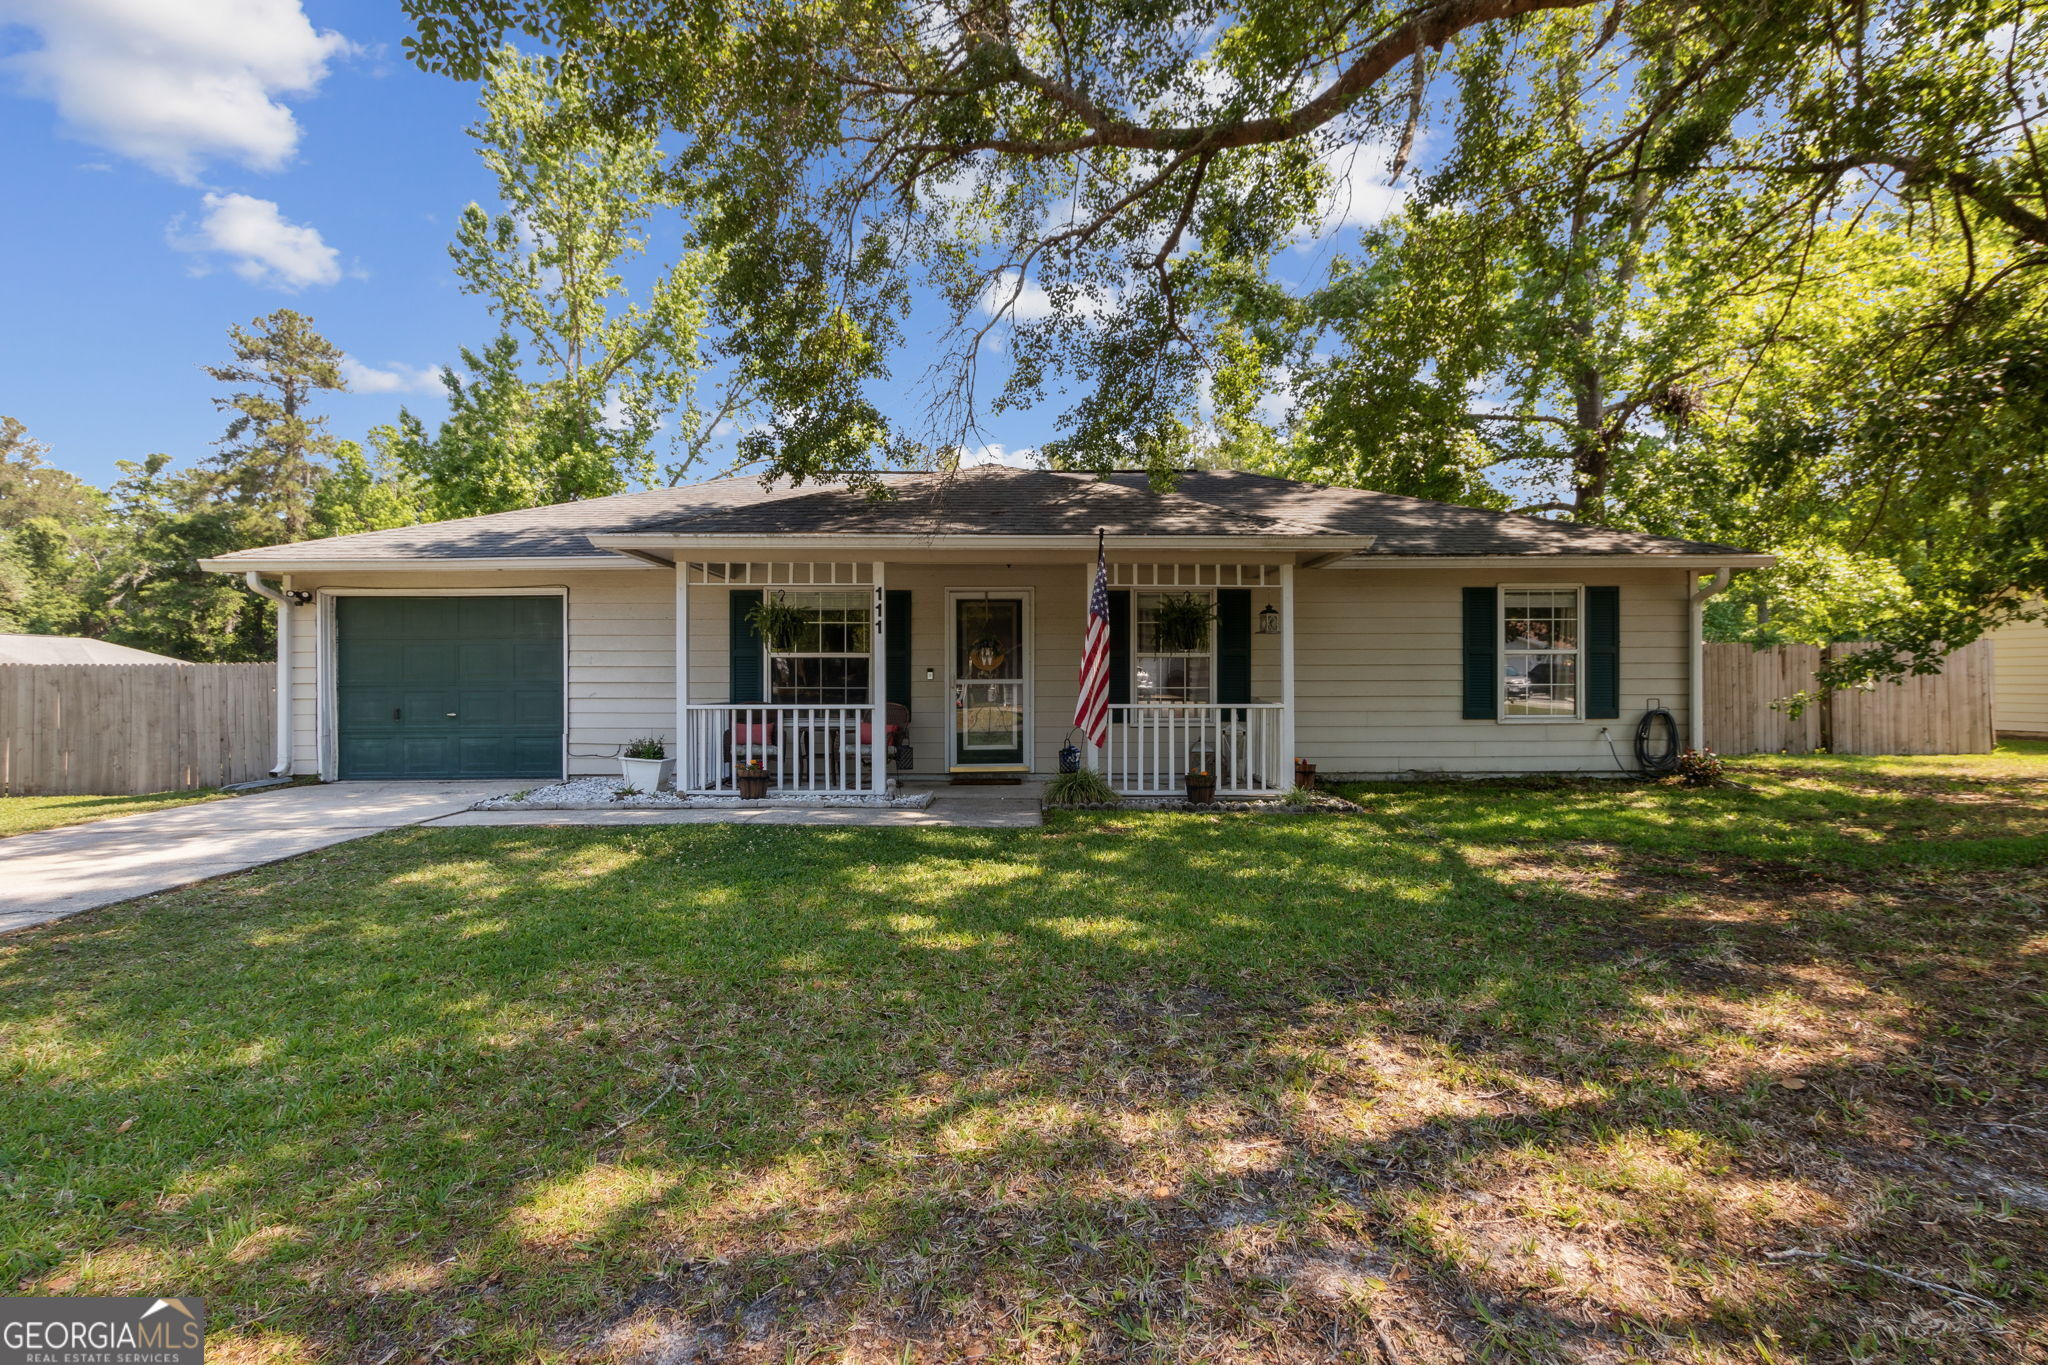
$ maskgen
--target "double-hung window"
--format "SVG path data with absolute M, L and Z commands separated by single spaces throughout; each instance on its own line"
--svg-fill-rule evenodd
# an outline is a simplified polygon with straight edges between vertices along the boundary
M 1581 600 L 1578 588 L 1509 588 L 1501 589 L 1501 717 L 1508 719 L 1574 719 L 1581 712 Z
M 1203 649 L 1196 651 L 1168 647 L 1185 642 L 1163 639 L 1159 621 L 1160 607 L 1167 599 L 1194 596 L 1210 601 L 1208 593 L 1140 593 L 1136 594 L 1136 630 L 1133 699 L 1138 702 L 1171 702 L 1204 703 L 1213 700 L 1215 632 L 1212 620 Z
M 872 609 L 868 594 L 861 592 L 790 593 L 785 596 L 787 603 L 805 613 L 807 619 L 784 650 L 769 650 L 767 660 L 770 702 L 782 704 L 859 705 L 870 702 Z

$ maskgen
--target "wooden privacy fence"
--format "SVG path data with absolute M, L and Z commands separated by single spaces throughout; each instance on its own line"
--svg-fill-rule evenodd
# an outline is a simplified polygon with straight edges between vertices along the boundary
M 11 795 L 128 794 L 221 785 L 264 777 L 274 760 L 276 702 L 274 665 L 252 664 L 0 664 L 0 791 Z
M 1776 702 L 1811 688 L 1824 648 L 1811 645 L 1778 645 L 1757 650 L 1746 644 L 1705 644 L 1703 664 L 1705 743 L 1721 754 L 1828 751 L 1845 754 L 1880 755 L 1983 753 L 1993 749 L 1992 642 L 1982 639 L 1949 654 L 1939 675 L 1916 676 L 1838 691 L 1807 706 L 1797 719 Z M 1825 647 L 1833 657 L 1870 647 L 1857 642 Z

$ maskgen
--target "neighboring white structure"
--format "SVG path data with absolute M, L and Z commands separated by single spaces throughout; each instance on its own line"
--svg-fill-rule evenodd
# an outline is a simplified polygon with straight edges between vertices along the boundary
M 1188 766 L 1213 768 L 1222 792 L 1285 790 L 1299 756 L 1331 776 L 1612 771 L 1629 762 L 1637 719 L 1660 706 L 1690 735 L 1698 677 L 1698 613 L 1703 577 L 1772 561 L 1737 549 L 1235 472 L 1192 471 L 1162 494 L 1138 474 L 1090 475 L 987 466 L 954 474 L 882 474 L 888 496 L 738 479 L 223 555 L 203 568 L 275 578 L 291 599 L 293 770 L 332 777 L 546 776 L 611 772 L 620 745 L 645 734 L 668 738 L 682 787 L 728 789 L 735 765 L 757 758 L 780 786 L 862 791 L 884 785 L 890 744 L 911 774 L 1051 773 L 1069 736 L 1098 530 L 1106 534 L 1113 616 L 1112 741 L 1091 758 L 1123 792 L 1177 791 Z M 1193 594 L 1213 613 L 1208 637 L 1192 647 L 1160 629 L 1171 599 Z M 765 600 L 798 610 L 794 637 L 764 641 L 750 615 Z
M 2048 622 L 2038 620 L 2013 623 L 1994 632 L 1994 726 L 2001 736 L 2048 738 Z
M 96 639 L 27 634 L 0 634 L 0 664 L 179 664 L 181 660 Z

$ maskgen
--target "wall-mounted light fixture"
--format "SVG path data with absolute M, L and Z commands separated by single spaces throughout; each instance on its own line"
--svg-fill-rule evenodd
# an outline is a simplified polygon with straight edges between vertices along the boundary
M 1281 629 L 1280 615 L 1276 608 L 1269 603 L 1258 614 L 1258 633 L 1264 635 L 1278 635 Z

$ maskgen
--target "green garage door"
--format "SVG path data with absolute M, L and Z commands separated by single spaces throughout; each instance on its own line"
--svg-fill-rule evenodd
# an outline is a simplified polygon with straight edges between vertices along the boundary
M 500 596 L 496 597 L 342 597 L 337 600 L 337 664 L 338 768 L 341 779 L 559 778 L 562 773 L 563 675 L 563 599 L 556 596 Z

